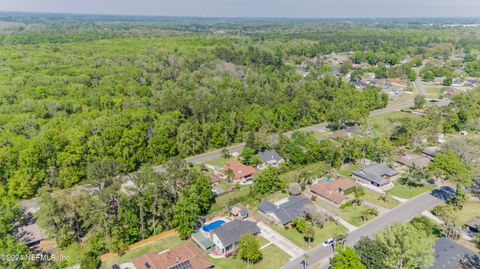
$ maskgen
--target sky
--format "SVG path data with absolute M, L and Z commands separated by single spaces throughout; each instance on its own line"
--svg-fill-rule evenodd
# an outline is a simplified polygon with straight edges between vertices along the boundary
M 45 12 L 62 13 L 101 14 L 136 15 L 169 16 L 216 17 L 279 17 L 302 18 L 345 18 L 350 17 L 357 18 L 366 17 L 370 18 L 379 17 L 383 18 L 388 17 L 480 17 L 480 0 L 0 0 L 0 11 L 7 11 Z

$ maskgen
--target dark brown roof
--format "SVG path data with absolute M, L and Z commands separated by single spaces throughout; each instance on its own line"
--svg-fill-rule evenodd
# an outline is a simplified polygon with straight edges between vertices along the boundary
M 213 264 L 207 260 L 205 256 L 197 246 L 193 244 L 190 240 L 188 243 L 166 251 L 158 254 L 153 252 L 145 254 L 134 259 L 132 262 L 137 269 L 165 269 L 182 268 L 201 269 L 205 269 L 212 268 Z M 183 266 L 185 267 L 178 267 Z

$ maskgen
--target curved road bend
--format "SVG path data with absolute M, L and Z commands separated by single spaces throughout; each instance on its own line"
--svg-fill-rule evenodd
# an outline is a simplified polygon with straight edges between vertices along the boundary
M 363 236 L 369 236 L 384 229 L 386 227 L 396 222 L 407 222 L 424 211 L 429 209 L 443 202 L 444 201 L 433 196 L 429 192 L 418 196 L 394 208 L 387 213 L 383 214 L 348 234 L 345 245 L 352 246 Z M 319 246 L 309 251 L 308 254 L 307 264 L 312 265 L 320 263 L 320 269 L 328 268 L 329 264 L 329 260 L 333 255 L 332 247 L 324 248 L 321 244 Z M 282 267 L 282 269 L 303 269 L 303 258 L 298 258 L 291 261 Z

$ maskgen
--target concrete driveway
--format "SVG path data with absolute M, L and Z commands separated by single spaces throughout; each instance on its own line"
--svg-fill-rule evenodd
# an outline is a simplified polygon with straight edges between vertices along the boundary
M 305 251 L 301 248 L 297 246 L 283 236 L 278 233 L 271 228 L 269 226 L 262 222 L 258 222 L 257 224 L 261 231 L 261 236 L 268 240 L 292 257 L 291 260 L 300 257 L 304 254 Z

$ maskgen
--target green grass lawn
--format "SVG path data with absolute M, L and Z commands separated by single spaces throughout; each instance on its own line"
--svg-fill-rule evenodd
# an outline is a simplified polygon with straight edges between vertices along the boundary
M 314 131 L 316 132 L 312 132 L 316 139 L 319 140 L 324 140 L 329 138 L 329 134 L 327 132 L 323 131 Z
M 400 198 L 409 199 L 414 197 L 425 192 L 430 191 L 434 189 L 434 186 L 427 184 L 421 187 L 410 187 L 399 183 L 395 183 L 394 187 L 390 189 L 387 190 L 387 193 Z
M 470 201 L 469 201 L 464 204 L 462 210 L 459 210 L 454 213 L 455 218 L 460 225 L 466 224 L 467 223 L 474 219 L 479 218 L 480 218 L 480 202 Z
M 113 264 L 119 264 L 127 262 L 132 260 L 132 259 L 149 252 L 160 252 L 169 249 L 173 248 L 186 242 L 180 239 L 177 235 L 174 235 L 169 237 L 161 239 L 155 242 L 139 248 L 132 250 L 128 251 L 122 256 L 115 256 L 109 259 L 102 263 L 101 267 L 106 269 L 111 268 Z
M 315 231 L 315 237 L 309 247 L 309 243 L 305 241 L 304 236 L 300 233 L 294 228 L 286 229 L 277 225 L 270 226 L 276 231 L 282 235 L 296 245 L 300 247 L 305 249 L 312 248 L 320 244 L 325 240 L 333 237 L 338 234 L 347 232 L 343 226 L 332 221 L 328 223 L 322 228 L 316 226 L 314 227 Z
M 336 207 L 325 202 L 320 199 L 315 199 L 315 203 L 321 207 L 337 215 L 346 221 L 353 225 L 358 227 L 367 222 L 375 216 L 371 216 L 366 220 L 362 221 L 360 218 L 361 212 L 371 207 L 369 207 L 365 205 L 357 206 L 350 206 L 343 209 Z
M 231 160 L 233 158 L 226 159 L 221 157 L 219 158 L 212 159 L 204 162 L 206 163 L 204 164 L 207 164 L 215 166 L 221 166 L 225 165 L 227 161 Z
M 252 269 L 277 268 L 280 268 L 290 260 L 290 256 L 274 245 L 272 244 L 261 250 L 263 255 L 263 259 L 259 263 L 255 264 L 248 265 L 238 257 L 233 257 L 218 259 L 214 259 L 209 256 L 209 260 L 214 264 L 216 269 L 247 269 L 245 268 Z
M 368 189 L 364 188 L 365 194 L 360 198 L 362 199 L 379 206 L 385 208 L 390 209 L 395 207 L 401 203 L 391 197 L 385 202 L 379 199 L 380 195 Z
M 383 133 L 391 133 L 396 126 L 400 124 L 400 120 L 405 119 L 412 119 L 422 117 L 420 116 L 415 114 L 404 112 L 398 111 L 395 111 L 391 112 L 375 116 L 368 119 L 370 125 L 376 130 Z
M 271 242 L 269 241 L 263 237 L 261 236 L 257 236 L 257 242 L 258 242 L 260 247 L 264 246 L 269 243 Z
M 265 201 L 266 200 L 270 202 L 274 203 L 285 198 L 289 197 L 290 195 L 286 192 L 279 191 L 265 197 Z
M 347 177 L 351 177 L 352 171 L 359 169 L 365 165 L 359 164 L 349 164 L 351 165 L 347 165 L 343 168 L 338 170 L 337 173 L 343 176 Z
M 427 85 L 426 87 L 425 85 L 426 94 L 426 98 L 437 99 L 439 98 L 442 93 L 441 92 L 441 86 L 431 85 Z
M 304 171 L 309 173 L 312 177 L 312 179 L 314 179 L 325 174 L 329 169 L 329 166 L 322 162 L 319 162 L 310 164 L 307 165 L 280 175 L 281 178 L 287 182 L 296 182 L 297 179 L 300 174 Z
M 244 186 L 239 189 L 234 189 L 230 192 L 220 195 L 215 198 L 215 202 L 212 206 L 210 212 L 214 212 L 227 207 L 232 203 L 244 201 L 250 199 L 248 196 L 250 189 L 248 186 Z

